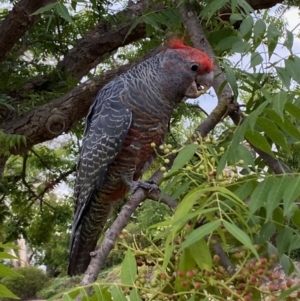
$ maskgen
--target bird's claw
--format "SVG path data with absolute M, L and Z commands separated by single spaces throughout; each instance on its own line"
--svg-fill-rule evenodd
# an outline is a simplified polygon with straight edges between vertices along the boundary
M 130 189 L 131 195 L 135 193 L 139 188 L 142 188 L 148 191 L 153 190 L 158 190 L 159 188 L 159 187 L 155 181 L 149 180 L 147 181 L 132 181 L 130 184 Z

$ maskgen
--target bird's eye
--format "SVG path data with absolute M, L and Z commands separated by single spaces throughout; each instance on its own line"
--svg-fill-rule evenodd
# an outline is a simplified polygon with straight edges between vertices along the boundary
M 198 65 L 197 64 L 193 64 L 191 67 L 192 72 L 193 71 L 197 71 L 198 69 Z

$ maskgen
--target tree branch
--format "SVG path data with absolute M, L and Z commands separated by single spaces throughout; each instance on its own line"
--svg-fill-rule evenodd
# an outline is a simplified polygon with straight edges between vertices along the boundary
M 4 60 L 7 54 L 13 47 L 22 37 L 26 31 L 40 19 L 40 15 L 30 15 L 40 8 L 56 1 L 57 0 L 21 0 L 15 4 L 13 8 L 6 17 L 0 24 L 0 62 Z
M 153 190 L 149 192 L 141 188 L 140 188 L 132 194 L 129 200 L 122 208 L 116 219 L 111 226 L 106 232 L 102 243 L 100 247 L 94 252 L 90 255 L 92 256 L 91 261 L 87 269 L 81 282 L 82 285 L 86 285 L 94 282 L 97 278 L 103 264 L 109 253 L 113 249 L 116 240 L 118 236 L 126 226 L 132 214 L 135 210 L 147 197 L 151 199 L 159 199 L 159 195 L 158 191 Z M 162 178 L 162 173 L 159 171 L 155 172 L 149 180 L 157 182 Z
M 221 120 L 224 115 L 228 114 L 237 127 L 242 121 L 242 113 L 236 101 L 232 95 L 232 91 L 229 85 L 227 83 L 220 95 L 219 91 L 221 86 L 226 80 L 225 76 L 216 61 L 215 72 L 217 76 L 214 81 L 213 87 L 218 97 L 218 104 L 211 115 L 214 115 L 212 119 L 209 118 L 203 122 L 207 125 L 209 129 L 211 121 Z M 215 56 L 211 47 L 199 22 L 197 15 L 192 6 L 188 4 L 184 4 L 179 7 L 179 11 L 182 17 L 184 24 L 195 47 L 207 53 L 210 57 L 215 58 Z M 291 169 L 278 159 L 275 158 L 255 147 L 249 143 L 251 146 L 260 156 L 275 174 L 287 173 L 291 173 Z M 205 127 L 202 123 L 202 129 Z M 198 131 L 202 134 L 200 130 Z
M 136 3 L 130 1 L 127 8 L 115 14 L 113 17 L 116 21 L 116 25 L 106 20 L 99 22 L 94 28 L 87 32 L 69 52 L 65 56 L 62 61 L 57 64 L 57 68 L 49 75 L 43 77 L 37 76 L 29 80 L 23 88 L 22 93 L 33 89 L 38 90 L 53 87 L 58 80 L 62 77 L 57 77 L 57 73 L 63 74 L 63 78 L 71 78 L 79 81 L 82 77 L 87 75 L 91 69 L 95 68 L 103 59 L 106 55 L 113 52 L 119 48 L 127 45 L 146 37 L 146 27 L 144 23 L 140 22 L 128 33 L 135 19 L 143 14 L 149 9 L 154 11 L 159 10 L 166 6 L 161 3 L 150 3 L 151 0 L 141 0 Z
M 27 143 L 15 147 L 11 149 L 11 153 L 16 154 L 20 154 L 31 148 L 34 145 L 54 138 L 69 131 L 79 120 L 85 117 L 93 99 L 101 88 L 115 77 L 125 72 L 137 64 L 159 52 L 159 48 L 150 52 L 146 55 L 130 64 L 124 65 L 116 69 L 108 71 L 92 79 L 88 80 L 75 88 L 65 95 L 46 104 L 34 109 L 20 117 L 6 123 L 3 132 L 6 133 L 24 135 L 27 139 Z

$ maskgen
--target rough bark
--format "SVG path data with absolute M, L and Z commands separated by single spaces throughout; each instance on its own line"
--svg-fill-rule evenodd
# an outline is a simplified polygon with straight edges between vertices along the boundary
M 123 26 L 129 29 L 131 25 L 128 28 L 125 24 L 113 29 L 111 24 L 107 21 L 102 21 L 89 31 L 63 59 L 58 65 L 58 67 L 54 72 L 54 76 L 38 77 L 30 80 L 26 85 L 24 90 L 28 90 L 33 89 L 38 90 L 46 87 L 53 86 L 54 82 L 58 78 L 55 74 L 62 71 L 70 77 L 79 80 L 88 73 L 91 69 L 96 67 L 102 60 L 104 55 L 146 36 L 146 32 L 144 30 L 144 34 L 137 28 L 138 33 L 136 35 L 135 30 L 125 39 L 127 31 L 124 36 Z M 156 11 L 164 8 L 166 6 L 162 3 L 153 4 L 150 0 L 141 0 L 136 3 L 130 2 L 126 9 L 117 13 L 114 17 L 116 21 L 121 20 L 132 20 L 148 11 Z M 255 9 L 269 8 L 272 2 L 276 4 L 282 2 L 281 0 L 274 0 L 254 1 L 248 0 L 249 4 Z M 230 10 L 225 8 L 220 11 L 220 15 L 225 19 L 230 17 Z
M 94 28 L 87 32 L 59 63 L 57 64 L 57 68 L 48 76 L 42 77 L 38 76 L 28 81 L 28 82 L 20 92 L 28 91 L 33 89 L 38 90 L 53 86 L 61 77 L 56 76 L 57 72 L 65 74 L 62 76 L 78 80 L 85 76 L 102 61 L 104 56 L 115 51 L 119 48 L 146 37 L 145 23 L 141 22 L 128 34 L 130 28 L 133 23 L 133 20 L 146 12 L 146 10 L 160 10 L 166 6 L 162 4 L 149 4 L 149 0 L 141 0 L 137 3 L 130 2 L 127 8 L 117 13 L 114 17 L 115 21 L 122 20 L 117 24 L 113 25 L 106 20 L 98 23 Z
M 91 69 L 96 67 L 102 60 L 104 54 L 109 53 L 120 47 L 131 43 L 146 36 L 145 26 L 141 23 L 127 36 L 129 30 L 132 24 L 132 20 L 141 15 L 149 8 L 155 11 L 163 8 L 164 4 L 156 4 L 149 7 L 149 0 L 141 0 L 136 3 L 129 3 L 129 6 L 123 11 L 116 14 L 114 18 L 117 20 L 121 19 L 130 21 L 123 25 L 113 28 L 109 22 L 105 21 L 98 23 L 95 28 L 85 34 L 85 35 L 69 53 L 65 56 L 60 65 L 61 69 L 68 72 L 73 78 L 80 79 L 88 73 Z
M 125 65 L 113 70 L 107 72 L 92 79 L 88 80 L 75 88 L 63 96 L 33 110 L 20 117 L 16 120 L 6 123 L 3 129 L 4 133 L 11 134 L 17 134 L 27 136 L 27 143 L 14 148 L 10 151 L 14 154 L 20 154 L 27 150 L 32 146 L 38 143 L 53 139 L 61 134 L 69 131 L 73 126 L 76 123 L 85 116 L 90 105 L 97 93 L 101 88 L 115 77 L 125 72 L 137 64 L 155 54 L 160 49 L 157 49 L 150 52 L 146 55 L 133 63 Z
M 98 90 L 114 77 L 130 68 L 132 65 L 126 65 L 97 77 L 80 85 L 65 95 L 27 113 L 5 124 L 3 129 L 6 133 L 26 135 L 27 139 L 27 145 L 22 145 L 11 151 L 16 154 L 19 154 L 30 148 L 31 146 L 44 141 L 52 139 L 65 132 L 69 131 L 76 122 L 85 116 L 92 100 L 95 96 Z M 58 66 L 71 72 L 73 76 L 79 78 L 87 73 L 89 69 L 95 67 L 101 60 L 102 56 L 106 53 L 114 50 L 121 46 L 127 34 L 131 24 L 127 23 L 116 27 L 106 31 L 105 22 L 101 22 L 82 39 L 74 49 L 70 51 Z M 213 128 L 215 123 L 221 120 L 227 109 L 227 105 L 231 98 L 231 92 L 227 85 L 221 95 L 218 105 L 204 124 L 202 129 L 206 126 L 208 131 Z M 150 3 L 148 7 L 148 0 L 142 0 L 136 4 L 130 4 L 128 10 L 119 13 L 118 17 L 125 15 L 126 17 L 135 16 L 144 13 L 146 8 L 153 10 Z M 213 53 L 207 43 L 206 37 L 203 32 L 191 36 L 195 46 L 207 52 L 213 57 Z M 127 38 L 126 43 L 130 43 L 143 37 L 146 35 L 144 24 L 139 24 L 136 28 Z M 274 1 L 267 0 L 259 2 L 249 0 L 249 3 L 256 9 L 269 7 Z M 40 1 L 28 0 L 22 0 L 18 3 L 28 3 L 27 14 L 30 9 L 34 11 L 38 8 L 28 5 L 33 3 L 46 4 L 52 2 L 49 0 Z M 42 89 L 45 82 L 49 81 L 48 76 L 37 83 L 29 83 L 25 89 L 31 89 L 37 85 Z M 214 83 L 214 89 L 218 91 L 223 81 L 220 75 Z M 1 24 L 0 32 L 8 32 L 8 27 L 6 28 L 4 20 Z M 16 4 L 13 10 L 9 15 L 18 10 Z M 215 71 L 217 73 L 222 72 L 218 66 Z M 0 42 L 0 49 L 4 44 Z M 0 172 L 3 167 L 0 163 Z M 28 23 L 23 29 L 28 28 Z M 28 21 L 31 17 L 27 15 Z M 79 50 L 80 56 L 76 50 L 75 49 Z M 4 37 L 0 35 L 0 40 Z M 7 20 L 11 19 L 7 16 Z
M 30 15 L 40 8 L 45 6 L 56 1 L 57 0 L 22 0 L 15 4 L 13 8 L 6 17 L 0 24 L 0 62 L 4 60 L 7 54 L 19 40 L 30 27 L 34 24 L 40 19 L 40 15 Z

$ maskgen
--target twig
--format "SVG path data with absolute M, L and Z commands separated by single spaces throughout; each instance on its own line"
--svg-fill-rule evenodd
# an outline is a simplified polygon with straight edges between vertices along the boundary
M 236 271 L 236 268 L 232 263 L 228 257 L 226 253 L 222 247 L 220 242 L 217 242 L 216 244 L 212 246 L 214 253 L 220 257 L 220 264 L 225 268 L 229 275 L 234 275 Z
M 202 112 L 208 117 L 210 115 L 202 108 L 200 107 L 202 106 L 195 104 L 191 104 L 187 103 L 187 105 L 189 108 L 198 110 Z
M 30 150 L 40 161 L 44 166 L 44 167 L 50 171 L 52 171 L 51 169 L 48 165 L 41 157 L 32 147 Z
M 122 208 L 116 219 L 111 226 L 106 232 L 102 243 L 100 247 L 94 252 L 90 255 L 92 256 L 91 261 L 87 269 L 81 282 L 81 285 L 86 285 L 92 283 L 96 280 L 101 269 L 109 253 L 113 249 L 116 240 L 118 236 L 126 226 L 132 214 L 139 205 L 147 198 L 159 200 L 160 195 L 158 191 L 150 190 L 152 191 L 147 191 L 141 188 L 140 188 L 132 194 L 129 200 Z M 156 182 L 162 177 L 161 171 L 154 173 L 150 180 Z M 79 299 L 75 299 L 78 301 Z

